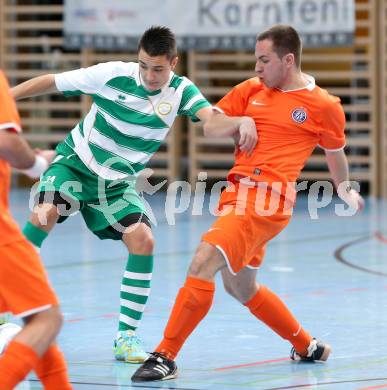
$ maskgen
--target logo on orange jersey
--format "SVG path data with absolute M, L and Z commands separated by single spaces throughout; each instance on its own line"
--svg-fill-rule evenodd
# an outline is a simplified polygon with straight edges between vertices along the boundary
M 307 114 L 304 108 L 300 107 L 302 108 L 297 108 L 293 110 L 291 115 L 293 120 L 298 123 L 304 123 L 307 118 Z
M 267 104 L 253 100 L 252 103 L 254 105 L 264 106 Z

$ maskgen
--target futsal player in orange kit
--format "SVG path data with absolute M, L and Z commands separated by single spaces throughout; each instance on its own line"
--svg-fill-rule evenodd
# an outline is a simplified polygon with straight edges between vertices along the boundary
M 349 186 L 348 164 L 343 149 L 345 145 L 345 117 L 339 99 L 330 95 L 324 90 L 315 85 L 315 79 L 301 72 L 301 42 L 298 34 L 291 26 L 277 25 L 258 35 L 255 50 L 257 76 L 238 85 L 227 94 L 214 108 L 220 113 L 213 116 L 204 126 L 205 134 L 213 136 L 232 136 L 238 141 L 235 157 L 235 163 L 228 176 L 229 186 L 222 193 L 219 204 L 220 216 L 203 236 L 191 263 L 185 284 L 179 291 L 161 342 L 147 360 L 132 376 L 133 381 L 150 381 L 170 379 L 177 376 L 177 368 L 174 360 L 186 340 L 211 308 L 215 288 L 214 279 L 217 272 L 221 272 L 226 291 L 247 307 L 254 316 L 292 344 L 291 356 L 292 360 L 325 361 L 328 357 L 331 349 L 329 345 L 315 339 L 304 329 L 277 295 L 256 281 L 257 270 L 263 260 L 266 244 L 288 224 L 295 199 L 294 183 L 309 156 L 317 145 L 324 148 L 329 169 L 339 195 L 347 203 L 362 209 L 363 201 L 360 195 Z
M 10 312 L 23 319 L 25 325 L 10 343 L 0 358 L 0 390 L 11 390 L 26 377 L 31 370 L 35 370 L 45 389 L 52 390 L 67 390 L 72 388 L 68 380 L 66 364 L 62 354 L 54 343 L 62 323 L 62 316 L 58 306 L 58 301 L 49 283 L 38 254 L 34 248 L 24 237 L 9 211 L 8 200 L 8 195 L 10 184 L 10 167 L 18 168 L 31 177 L 38 177 L 47 168 L 52 156 L 50 151 L 34 152 L 20 135 L 21 130 L 19 116 L 14 102 L 9 91 L 9 86 L 4 75 L 0 70 L 0 233 L 0 314 Z

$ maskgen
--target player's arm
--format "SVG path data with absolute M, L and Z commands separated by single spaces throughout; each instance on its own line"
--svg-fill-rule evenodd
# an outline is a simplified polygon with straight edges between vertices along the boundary
M 345 134 L 344 130 L 346 121 L 344 111 L 340 103 L 340 99 L 336 97 L 330 96 L 328 100 L 322 101 L 321 105 L 324 131 L 321 133 L 319 145 L 324 149 L 329 170 L 339 196 L 344 201 L 353 208 L 361 210 L 364 206 L 364 201 L 358 192 L 359 188 L 353 189 L 349 180 L 349 170 L 347 158 L 344 151 L 345 141 Z
M 11 88 L 11 92 L 15 100 L 19 100 L 25 98 L 47 94 L 57 92 L 59 92 L 56 86 L 55 81 L 55 74 L 47 74 L 45 75 L 39 76 L 31 79 L 16 86 Z
M 216 110 L 215 109 L 213 114 L 204 125 L 204 132 L 205 136 L 214 137 L 233 137 L 236 141 L 240 150 L 251 154 L 257 142 L 258 136 L 256 126 L 254 120 L 250 117 L 246 116 L 236 117 L 230 117 Z
M 24 139 L 19 134 L 14 131 L 10 129 L 0 130 L 0 158 L 5 160 L 9 162 L 12 167 L 19 169 L 27 169 L 32 167 L 35 161 L 35 154 Z
M 9 162 L 11 166 L 22 171 L 25 174 L 33 178 L 39 177 L 47 168 L 52 158 L 52 153 L 47 153 L 50 151 L 44 151 L 35 153 L 28 144 L 25 139 L 11 128 L 0 130 L 0 159 L 3 159 Z
M 205 124 L 212 116 L 213 114 L 213 110 L 211 106 L 207 106 L 198 110 L 195 114 L 195 115 L 199 120 Z
M 347 204 L 352 205 L 357 208 L 361 210 L 364 206 L 364 201 L 360 194 L 355 189 L 351 188 L 349 178 L 349 168 L 347 158 L 343 149 L 338 150 L 325 150 L 325 154 L 329 170 L 333 181 L 337 190 L 339 197 L 344 200 Z

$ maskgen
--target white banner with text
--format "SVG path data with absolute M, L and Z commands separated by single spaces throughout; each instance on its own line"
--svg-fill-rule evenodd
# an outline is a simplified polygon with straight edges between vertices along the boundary
M 298 30 L 306 47 L 351 45 L 355 26 L 355 9 L 354 0 L 172 0 L 65 0 L 65 26 L 66 44 L 70 47 L 90 47 L 108 49 L 121 49 L 136 50 L 138 39 L 146 29 L 153 25 L 169 26 L 177 36 L 179 49 L 214 50 L 214 49 L 229 50 L 254 48 L 256 34 L 275 24 L 290 24 Z

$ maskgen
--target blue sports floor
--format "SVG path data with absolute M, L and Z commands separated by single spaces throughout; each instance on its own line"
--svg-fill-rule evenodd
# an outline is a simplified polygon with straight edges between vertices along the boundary
M 387 389 L 387 202 L 368 198 L 365 212 L 350 218 L 336 216 L 332 205 L 318 211 L 319 219 L 310 219 L 306 198 L 300 196 L 291 224 L 269 246 L 264 264 L 259 273 L 259 279 L 282 297 L 307 330 L 317 337 L 330 343 L 333 351 L 327 363 L 296 363 L 288 360 L 290 346 L 250 315 L 248 311 L 225 293 L 221 283 L 217 283 L 215 302 L 209 314 L 190 338 L 177 359 L 180 374 L 176 380 L 156 383 L 131 385 L 130 378 L 137 366 L 114 361 L 112 353 L 112 342 L 115 336 L 119 306 L 119 291 L 121 278 L 127 259 L 126 250 L 120 242 L 100 241 L 87 230 L 78 214 L 61 225 L 57 225 L 45 242 L 41 253 L 53 284 L 61 300 L 66 323 L 58 341 L 67 358 L 71 379 L 75 389 L 150 389 L 157 388 L 183 390 L 213 389 L 217 390 L 280 389 Z M 138 333 L 143 339 L 147 350 L 152 351 L 160 339 L 177 291 L 184 282 L 186 270 L 201 235 L 210 225 L 214 218 L 208 211 L 208 204 L 204 208 L 204 216 L 195 216 L 189 211 L 178 216 L 176 226 L 168 226 L 164 212 L 164 196 L 156 194 L 148 199 L 159 223 L 154 229 L 156 244 L 155 267 L 151 298 Z M 29 214 L 27 206 L 29 192 L 22 190 L 12 191 L 11 202 L 14 215 L 22 226 Z M 20 389 L 42 389 L 32 375 L 29 381 L 21 385 Z

